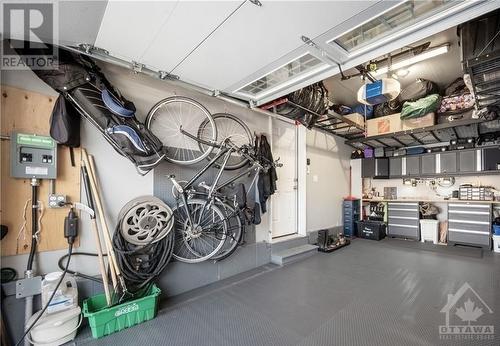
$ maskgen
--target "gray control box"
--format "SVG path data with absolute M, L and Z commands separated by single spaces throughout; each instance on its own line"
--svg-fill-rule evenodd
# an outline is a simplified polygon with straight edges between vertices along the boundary
M 57 173 L 57 143 L 50 137 L 31 134 L 17 133 L 15 132 L 11 134 L 10 150 L 11 154 L 10 165 L 11 163 L 11 177 L 16 178 L 56 179 Z

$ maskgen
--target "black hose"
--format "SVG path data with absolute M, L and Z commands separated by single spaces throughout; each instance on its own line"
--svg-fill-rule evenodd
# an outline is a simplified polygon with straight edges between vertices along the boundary
M 37 243 L 36 236 L 38 229 L 38 185 L 36 184 L 32 184 L 32 195 L 31 199 L 32 207 L 32 216 L 31 220 L 32 226 L 32 236 L 31 247 L 28 259 L 27 267 L 27 271 L 31 271 L 33 266 L 34 256 L 36 251 L 36 247 Z
M 174 230 L 172 229 L 166 237 L 153 243 L 154 239 L 148 244 L 144 246 L 139 246 L 129 243 L 123 238 L 122 233 L 119 227 L 120 221 L 113 235 L 113 248 L 115 249 L 117 261 L 128 288 L 131 293 L 136 294 L 148 288 L 161 273 L 170 261 L 173 254 L 174 242 Z
M 75 276 L 101 283 L 103 282 L 102 279 L 86 274 L 67 269 L 67 273 L 71 274 Z M 62 271 L 67 266 L 63 264 L 63 263 L 66 258 L 69 257 L 69 254 L 64 254 L 58 261 L 58 266 Z M 75 255 L 88 256 L 97 257 L 98 255 L 97 253 L 81 252 L 73 252 L 72 254 L 73 258 Z M 103 254 L 103 256 L 107 256 L 107 254 Z

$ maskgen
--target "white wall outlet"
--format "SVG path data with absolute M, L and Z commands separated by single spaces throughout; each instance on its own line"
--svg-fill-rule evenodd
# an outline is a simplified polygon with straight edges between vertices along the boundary
M 67 200 L 66 195 L 54 194 L 49 194 L 48 200 L 48 204 L 49 208 L 62 208 L 66 206 L 66 204 Z

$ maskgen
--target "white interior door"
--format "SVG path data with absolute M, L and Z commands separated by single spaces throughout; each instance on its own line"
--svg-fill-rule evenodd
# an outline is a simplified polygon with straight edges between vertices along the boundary
M 274 159 L 280 158 L 280 162 L 284 166 L 277 168 L 278 179 L 277 184 L 277 190 L 272 197 L 272 226 L 272 237 L 274 238 L 297 233 L 297 130 L 294 124 L 287 123 L 273 118 L 272 131 L 272 150 Z

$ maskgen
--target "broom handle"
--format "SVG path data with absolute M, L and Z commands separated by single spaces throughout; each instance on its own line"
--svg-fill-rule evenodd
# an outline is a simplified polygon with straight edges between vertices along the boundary
M 89 177 L 89 181 L 91 186 L 92 192 L 96 206 L 97 212 L 101 226 L 105 245 L 107 251 L 112 282 L 113 282 L 113 286 L 116 292 L 117 285 L 116 272 L 116 259 L 114 258 L 114 254 L 112 246 L 110 248 L 110 243 L 108 243 L 109 234 L 107 229 L 107 225 L 105 220 L 99 192 L 97 188 L 95 177 L 95 173 L 93 172 L 93 168 L 90 162 L 89 157 L 85 149 L 82 149 L 82 158 L 87 169 Z M 108 234 L 108 237 L 105 235 Z
M 121 276 L 121 272 L 119 267 L 117 264 L 116 256 L 112 245 L 112 241 L 110 235 L 109 229 L 104 217 L 104 210 L 101 203 L 100 204 L 101 216 L 104 224 L 103 231 L 105 240 L 110 249 L 112 253 L 112 258 L 115 268 L 114 267 L 116 275 L 117 276 Z M 100 190 L 96 174 L 94 159 L 92 155 L 88 155 L 91 168 L 93 178 L 95 182 L 96 186 L 97 189 Z M 99 201 L 100 199 L 100 195 L 98 195 L 99 197 Z
M 108 307 L 111 303 L 111 298 L 109 289 L 109 285 L 108 278 L 106 273 L 104 260 L 102 252 L 102 248 L 99 234 L 95 217 L 91 220 L 92 224 L 92 228 L 96 242 L 99 263 L 99 267 L 101 274 L 103 282 L 104 289 L 106 300 Z
M 103 257 L 102 246 L 96 221 L 92 195 L 87 168 L 83 162 L 82 167 L 82 176 L 83 182 L 86 192 L 87 198 L 87 202 L 94 212 L 94 215 L 91 215 L 91 219 L 92 231 L 95 239 L 98 259 L 99 268 L 103 283 L 106 300 L 108 307 L 111 303 L 111 297 L 109 289 L 109 285 L 108 276 L 107 277 L 105 262 Z

